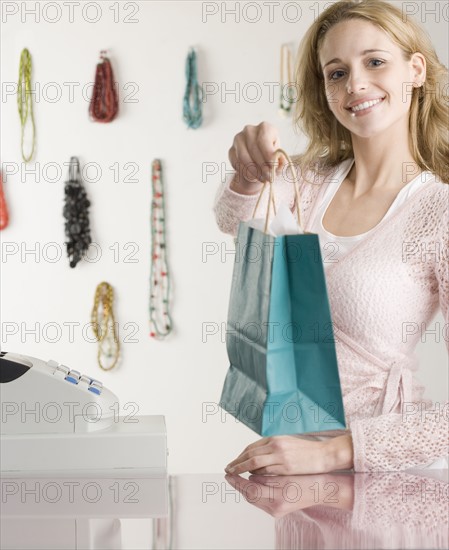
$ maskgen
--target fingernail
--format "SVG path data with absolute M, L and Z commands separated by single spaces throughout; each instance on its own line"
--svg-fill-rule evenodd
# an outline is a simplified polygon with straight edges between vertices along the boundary
M 235 469 L 234 467 L 227 466 L 225 470 L 228 473 L 233 473 Z

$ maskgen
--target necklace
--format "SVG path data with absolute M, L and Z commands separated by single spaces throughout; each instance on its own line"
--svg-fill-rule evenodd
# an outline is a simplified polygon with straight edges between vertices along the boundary
M 21 123 L 21 149 L 22 157 L 25 163 L 29 162 L 34 154 L 35 144 L 35 135 L 36 135 L 33 111 L 31 83 L 32 65 L 31 56 L 29 50 L 25 48 L 22 50 L 19 68 L 18 91 L 17 97 L 19 114 Z M 32 131 L 32 142 L 31 151 L 28 156 L 25 155 L 24 148 L 24 139 L 25 129 L 28 119 L 30 119 Z
M 9 221 L 9 216 L 5 197 L 3 187 L 2 175 L 0 171 L 0 230 L 1 230 L 5 229 L 8 225 Z
M 93 121 L 104 123 L 109 123 L 117 116 L 118 110 L 118 99 L 115 87 L 114 76 L 112 66 L 105 49 L 100 52 L 100 63 L 97 64 L 96 69 L 94 88 L 89 109 L 90 115 Z
M 189 53 L 186 62 L 186 66 L 185 70 L 187 82 L 183 102 L 183 118 L 188 127 L 189 128 L 196 129 L 202 125 L 202 109 L 200 96 L 202 92 L 201 88 L 198 83 L 197 74 L 196 51 L 192 48 Z M 193 102 L 193 108 L 191 105 L 191 99 Z
M 167 261 L 167 256 L 165 222 L 164 193 L 161 163 L 159 159 L 155 159 L 152 164 L 152 189 L 151 216 L 151 258 L 149 315 L 150 317 L 150 336 L 160 340 L 169 335 L 172 329 L 172 324 L 169 311 L 170 285 L 169 271 Z
M 280 97 L 279 114 L 284 117 L 288 115 L 292 109 L 292 105 L 295 101 L 293 93 L 294 93 L 293 87 L 294 85 L 292 63 L 292 55 L 289 47 L 285 44 L 281 46 L 280 69 Z M 285 81 L 284 72 L 285 67 L 287 74 L 287 82 Z M 286 92 L 286 98 L 284 95 Z
M 91 315 L 92 327 L 96 338 L 99 344 L 97 358 L 99 366 L 103 370 L 110 370 L 115 367 L 118 361 L 120 353 L 120 346 L 118 336 L 117 338 L 116 324 L 113 311 L 113 303 L 114 295 L 112 286 L 106 282 L 102 282 L 97 286 L 94 299 L 94 304 Z
M 65 234 L 68 240 L 66 244 L 70 267 L 74 268 L 85 254 L 89 247 L 91 241 L 88 210 L 90 205 L 86 192 L 82 184 L 80 173 L 79 162 L 78 157 L 71 157 L 69 165 L 69 176 L 68 180 L 65 184 L 65 201 L 63 211 L 63 215 L 66 220 L 65 225 Z

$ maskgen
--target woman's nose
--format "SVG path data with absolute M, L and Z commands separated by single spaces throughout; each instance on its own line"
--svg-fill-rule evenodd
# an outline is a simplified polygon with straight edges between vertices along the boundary
M 346 87 L 347 88 L 347 92 L 351 94 L 356 93 L 357 93 L 366 89 L 366 82 L 362 75 L 358 74 L 352 74 L 348 77 Z

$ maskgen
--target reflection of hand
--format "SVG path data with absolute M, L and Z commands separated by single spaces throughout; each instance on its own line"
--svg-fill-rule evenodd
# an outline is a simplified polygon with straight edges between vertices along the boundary
M 248 480 L 240 476 L 234 475 L 224 476 L 229 484 L 241 493 L 248 502 L 261 509 L 275 518 L 280 518 L 295 511 L 318 505 L 330 506 L 343 509 L 352 509 L 353 499 L 353 475 L 344 475 L 323 474 L 319 475 L 285 476 L 264 476 L 252 475 Z
M 226 472 L 232 474 L 240 474 L 248 471 L 257 474 L 292 475 L 315 474 L 324 473 L 338 469 L 347 469 L 352 467 L 353 459 L 352 437 L 349 433 L 326 441 L 312 441 L 291 436 L 277 436 L 264 438 L 250 445 L 234 460 L 225 468 Z

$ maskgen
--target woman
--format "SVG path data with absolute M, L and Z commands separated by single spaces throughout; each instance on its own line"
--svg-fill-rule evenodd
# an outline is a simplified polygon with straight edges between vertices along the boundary
M 423 400 L 424 387 L 418 384 L 411 374 L 417 367 L 413 350 L 440 306 L 447 321 L 449 308 L 448 224 L 449 218 L 448 136 L 447 69 L 440 63 L 425 32 L 409 18 L 405 22 L 399 9 L 383 0 L 363 0 L 359 2 L 343 1 L 331 5 L 312 25 L 301 43 L 296 72 L 297 85 L 302 92 L 296 107 L 295 122 L 310 140 L 306 153 L 292 159 L 300 172 L 301 213 L 306 231 L 319 233 L 333 322 L 348 433 L 332 438 L 281 436 L 262 439 L 246 448 L 226 469 L 235 475 L 247 471 L 262 474 L 305 474 L 352 468 L 356 471 L 402 470 L 414 467 L 447 467 L 449 405 Z M 228 155 L 236 173 L 218 192 L 215 207 L 217 222 L 222 230 L 235 236 L 239 221 L 250 219 L 263 181 L 268 179 L 274 152 L 280 147 L 277 129 L 265 123 L 247 127 L 236 136 Z M 284 159 L 279 159 L 275 192 L 292 206 L 293 196 Z M 420 327 L 420 331 L 407 331 L 407 327 Z

